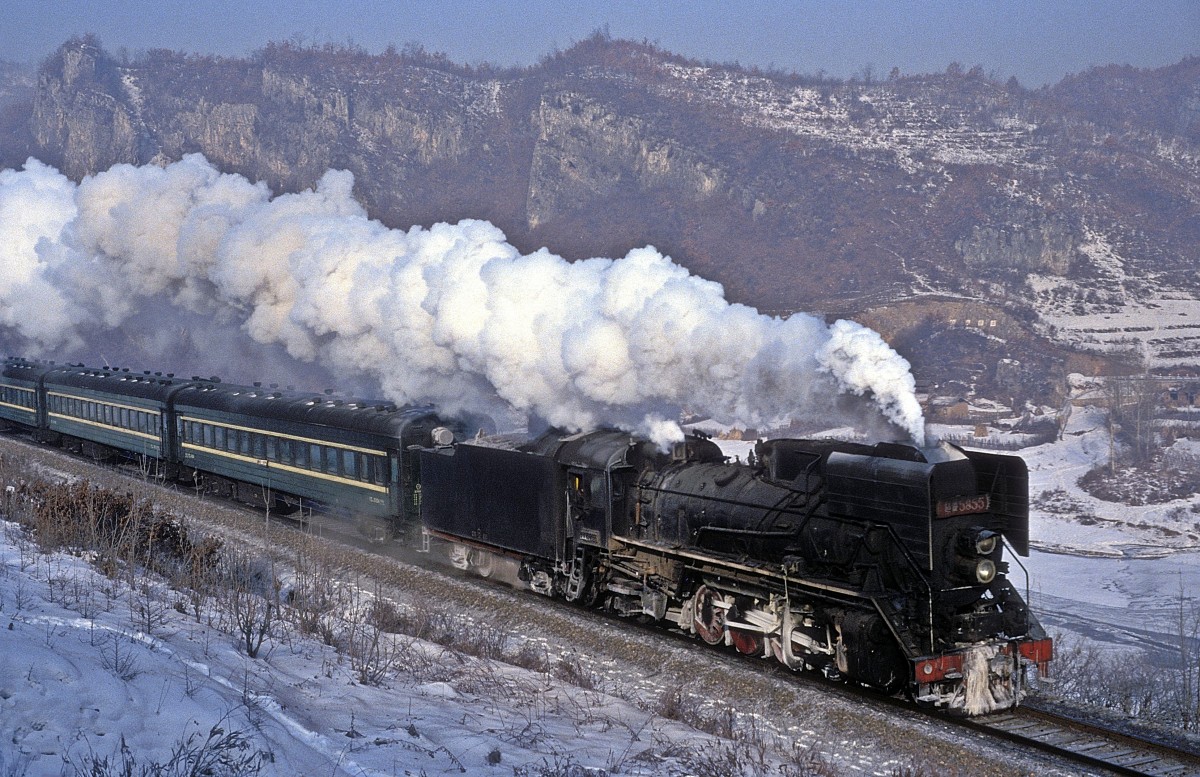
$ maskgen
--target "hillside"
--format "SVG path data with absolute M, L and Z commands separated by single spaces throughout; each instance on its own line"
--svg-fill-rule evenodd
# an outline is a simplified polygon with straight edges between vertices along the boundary
M 571 259 L 618 255 L 650 243 L 698 274 L 722 282 L 729 298 L 775 314 L 803 310 L 855 317 L 877 328 L 910 358 L 921 381 L 957 388 L 1010 398 L 1056 401 L 1065 371 L 1128 371 L 1148 367 L 1176 371 L 1200 365 L 1197 248 L 1200 243 L 1200 58 L 1152 71 L 1113 67 L 1093 69 L 1036 92 L 953 65 L 944 73 L 841 82 L 698 63 L 649 46 L 596 35 L 525 70 L 464 67 L 413 47 L 374 56 L 350 47 L 303 48 L 274 43 L 244 60 L 153 51 L 133 61 L 119 62 L 93 38 L 70 40 L 42 65 L 31 104 L 28 149 L 5 145 L 5 165 L 20 164 L 26 150 L 77 179 L 120 162 L 162 162 L 199 150 L 223 169 L 268 182 L 276 191 L 306 189 L 329 167 L 353 171 L 356 193 L 374 216 L 394 227 L 473 218 L 490 219 L 523 251 L 545 246 Z M 1008 357 L 1021 367 L 997 376 L 995 366 Z

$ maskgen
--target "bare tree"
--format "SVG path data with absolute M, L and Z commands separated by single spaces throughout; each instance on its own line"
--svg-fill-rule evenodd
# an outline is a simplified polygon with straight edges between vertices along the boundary
M 1115 472 L 1117 460 L 1116 442 L 1119 438 L 1128 444 L 1132 464 L 1145 464 L 1150 460 L 1158 448 L 1154 425 L 1162 392 L 1161 380 L 1149 375 L 1133 377 L 1112 377 L 1106 383 L 1106 397 L 1108 409 L 1110 437 L 1110 472 Z
M 1200 729 L 1200 611 L 1192 597 L 1187 596 L 1181 573 L 1179 587 L 1178 608 L 1179 674 L 1180 678 L 1177 689 L 1179 714 L 1184 730 Z
M 401 666 L 409 641 L 400 640 L 383 630 L 379 613 L 383 600 L 382 588 L 377 583 L 373 597 L 368 599 L 357 584 L 352 588 L 353 597 L 346 612 L 346 651 L 350 659 L 351 666 L 358 675 L 359 682 L 365 685 L 378 685 Z

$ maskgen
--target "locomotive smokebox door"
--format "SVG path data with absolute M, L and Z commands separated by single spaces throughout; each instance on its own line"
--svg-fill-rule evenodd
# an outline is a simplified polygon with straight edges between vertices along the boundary
M 985 453 L 974 451 L 964 451 L 975 467 L 978 492 L 990 495 L 989 511 L 993 514 L 1004 518 L 1003 536 L 1018 555 L 1025 557 L 1029 556 L 1029 525 L 1028 470 L 1025 461 L 1017 456 Z

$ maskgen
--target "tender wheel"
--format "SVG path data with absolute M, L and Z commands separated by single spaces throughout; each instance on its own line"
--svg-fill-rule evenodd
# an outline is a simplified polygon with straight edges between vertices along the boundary
M 471 549 L 469 556 L 469 567 L 472 572 L 483 578 L 490 578 L 494 572 L 493 555 L 488 552 L 476 549 Z

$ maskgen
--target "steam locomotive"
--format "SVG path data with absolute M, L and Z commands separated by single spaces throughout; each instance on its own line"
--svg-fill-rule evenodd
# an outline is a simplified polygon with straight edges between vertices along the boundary
M 930 447 L 786 439 L 759 441 L 747 461 L 730 462 L 712 440 L 692 435 L 666 452 L 627 433 L 609 430 L 572 434 L 553 433 L 515 443 L 496 436 L 469 438 L 470 425 L 441 417 L 430 407 L 411 407 L 163 375 L 8 359 L 0 376 L 0 421 L 30 431 L 42 440 L 93 456 L 131 458 L 161 475 L 282 511 L 312 506 L 348 514 L 376 537 L 401 537 L 444 549 L 455 566 L 488 576 L 500 561 L 516 568 L 519 581 L 538 593 L 678 627 L 705 642 L 893 693 L 904 691 L 920 703 L 969 716 L 1017 706 L 1032 665 L 1045 672 L 1053 647 L 1009 577 L 1009 559 L 1028 554 L 1028 489 L 1026 465 L 1017 457 L 967 451 L 944 443 Z

